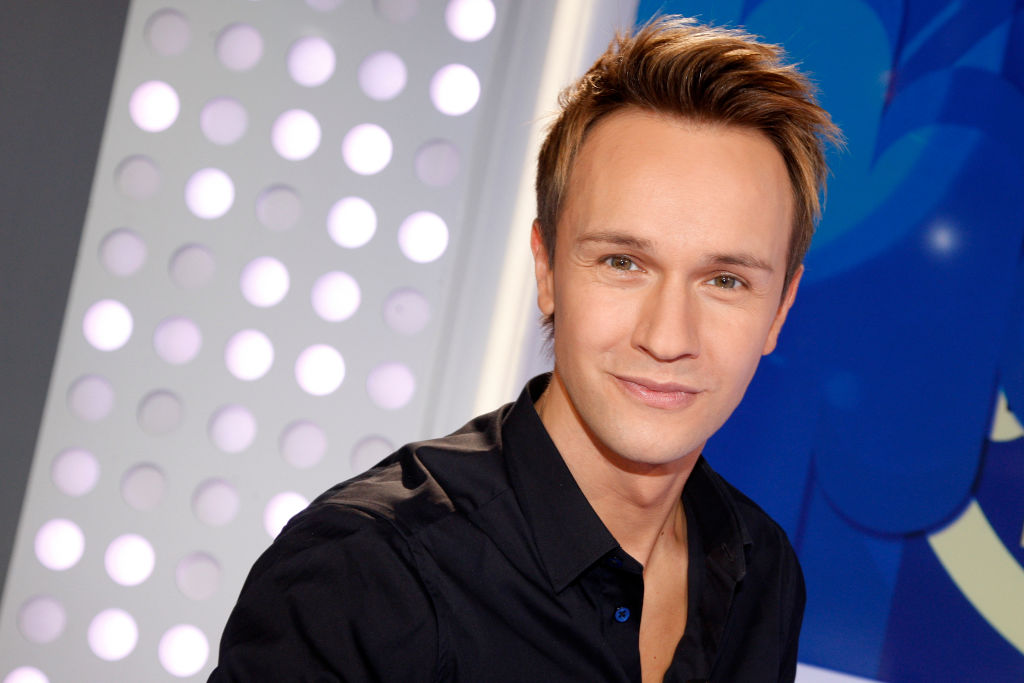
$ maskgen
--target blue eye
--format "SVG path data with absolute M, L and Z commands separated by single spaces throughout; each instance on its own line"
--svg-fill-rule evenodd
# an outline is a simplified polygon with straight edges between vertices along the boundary
M 627 271 L 639 270 L 639 268 L 630 257 L 622 255 L 614 255 L 605 258 L 604 262 L 611 267 L 618 270 Z

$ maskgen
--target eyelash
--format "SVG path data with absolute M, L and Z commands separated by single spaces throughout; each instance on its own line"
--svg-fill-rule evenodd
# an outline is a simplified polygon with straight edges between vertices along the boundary
M 734 275 L 726 273 L 719 273 L 706 282 L 713 284 L 713 286 L 723 289 L 728 290 L 738 289 L 746 286 L 746 283 L 738 277 Z M 732 282 L 732 286 L 721 286 L 720 281 L 722 280 L 728 280 Z
M 620 254 L 608 255 L 602 259 L 602 262 L 614 269 L 624 272 L 629 272 L 640 269 L 634 260 L 628 256 Z M 622 268 L 613 264 L 617 261 L 629 263 L 626 268 Z

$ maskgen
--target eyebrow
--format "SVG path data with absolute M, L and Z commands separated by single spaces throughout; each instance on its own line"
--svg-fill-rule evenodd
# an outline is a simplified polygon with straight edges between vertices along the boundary
M 580 237 L 577 241 L 577 244 L 583 244 L 592 242 L 613 244 L 639 250 L 650 250 L 654 244 L 649 240 L 635 237 L 621 233 L 611 232 L 597 232 Z
M 773 266 L 768 262 L 753 255 L 741 253 L 739 254 L 715 254 L 706 259 L 708 265 L 738 266 L 748 268 L 762 270 L 769 274 L 774 272 Z

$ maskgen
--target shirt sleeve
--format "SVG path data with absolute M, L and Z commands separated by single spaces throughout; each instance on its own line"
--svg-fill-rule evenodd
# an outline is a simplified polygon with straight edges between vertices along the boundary
M 305 511 L 295 518 L 253 566 L 221 639 L 218 668 L 211 674 L 210 682 L 245 681 L 432 681 L 437 660 L 437 624 L 433 607 L 406 540 L 386 521 L 358 511 L 327 505 Z

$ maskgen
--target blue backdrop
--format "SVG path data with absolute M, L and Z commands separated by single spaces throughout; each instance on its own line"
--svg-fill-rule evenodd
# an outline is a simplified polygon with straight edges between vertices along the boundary
M 742 406 L 706 452 L 717 469 L 766 508 L 787 529 L 801 558 L 809 589 L 800 660 L 890 682 L 1024 680 L 1024 611 L 1001 621 L 968 597 L 970 583 L 984 580 L 983 575 L 954 575 L 928 538 L 954 524 L 973 505 L 996 533 L 985 553 L 1008 559 L 1014 581 L 987 589 L 1006 592 L 1007 602 L 1024 602 L 1024 432 L 1012 429 L 996 438 L 989 432 L 1001 391 L 1024 417 L 1024 282 L 1020 261 L 1024 220 L 1024 1 L 866 0 L 739 0 L 716 2 L 640 2 L 640 22 L 658 12 L 687 14 L 715 24 L 739 25 L 784 47 L 822 87 L 821 100 L 847 135 L 849 150 L 830 156 L 833 170 L 825 214 L 808 257 L 801 290 L 776 353 L 764 360 Z

